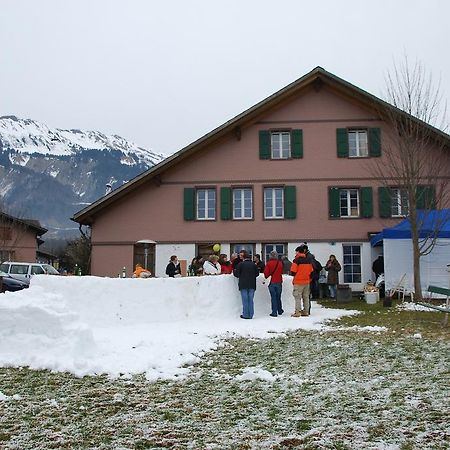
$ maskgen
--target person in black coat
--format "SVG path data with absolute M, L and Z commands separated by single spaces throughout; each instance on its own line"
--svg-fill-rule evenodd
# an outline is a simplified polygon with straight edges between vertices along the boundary
M 239 263 L 233 271 L 234 276 L 239 279 L 238 285 L 241 296 L 243 308 L 243 312 L 240 317 L 244 319 L 252 319 L 254 314 L 254 296 L 256 289 L 256 279 L 259 274 L 259 269 L 251 259 L 246 251 L 241 251 L 240 253 L 243 258 L 243 261 Z
M 255 254 L 254 258 L 254 262 L 257 266 L 259 270 L 260 273 L 262 273 L 264 272 L 265 264 L 261 259 L 261 255 L 257 254 Z
M 384 259 L 382 255 L 381 255 L 373 262 L 372 269 L 376 276 L 375 279 L 375 282 L 381 274 L 384 274 Z
M 170 258 L 170 262 L 168 264 L 166 268 L 166 272 L 164 273 L 170 277 L 177 277 L 181 276 L 181 269 L 176 255 L 172 255 Z
M 246 252 L 245 250 L 242 250 L 238 253 L 237 257 L 232 260 L 233 271 L 244 259 L 244 256 L 243 256 Z
M 372 269 L 372 270 L 375 274 L 375 284 L 378 285 L 380 298 L 385 298 L 385 286 L 384 279 L 382 282 L 381 280 L 377 283 L 378 280 L 380 276 L 384 274 L 384 257 L 380 254 L 377 259 L 373 262 Z
M 283 274 L 287 274 L 288 275 L 290 274 L 290 270 L 292 265 L 292 262 L 286 257 L 288 256 L 283 256 L 281 259 L 281 260 L 283 264 Z

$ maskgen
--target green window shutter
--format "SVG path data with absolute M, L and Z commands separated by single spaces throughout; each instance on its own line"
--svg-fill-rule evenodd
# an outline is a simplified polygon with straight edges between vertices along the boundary
M 291 131 L 291 157 L 294 158 L 303 158 L 303 130 L 300 129 L 296 129 Z
M 416 189 L 416 205 L 417 209 L 435 209 L 435 191 L 434 186 L 422 186 L 418 185 Z
M 336 130 L 337 144 L 337 156 L 340 158 L 345 158 L 349 156 L 348 134 L 347 129 L 345 128 L 339 128 Z
M 271 136 L 269 131 L 267 130 L 260 130 L 259 133 L 259 153 L 260 159 L 270 159 L 271 155 Z
M 224 220 L 231 220 L 232 216 L 232 192 L 231 188 L 225 187 L 221 187 L 220 191 L 221 211 L 221 219 Z
M 380 217 L 385 218 L 390 218 L 392 215 L 392 202 L 390 190 L 388 187 L 379 187 L 378 190 L 379 209 L 379 213 Z
M 381 156 L 381 129 L 379 128 L 370 128 L 369 131 L 369 155 L 372 157 L 377 157 Z
M 369 218 L 373 216 L 373 200 L 372 187 L 363 187 L 360 189 L 361 199 L 361 216 L 365 218 Z
M 184 220 L 189 221 L 191 221 L 195 219 L 195 189 L 193 188 L 184 188 Z
M 330 187 L 329 190 L 329 215 L 331 218 L 335 218 L 340 217 L 340 195 L 339 188 L 335 187 Z
M 284 219 L 296 219 L 296 186 L 284 186 Z

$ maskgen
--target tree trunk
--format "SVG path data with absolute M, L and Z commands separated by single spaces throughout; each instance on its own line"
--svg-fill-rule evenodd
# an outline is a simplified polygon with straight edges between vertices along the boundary
M 414 204 L 414 208 L 410 211 L 411 233 L 411 238 L 413 250 L 413 262 L 414 284 L 414 297 L 415 301 L 422 301 L 421 277 L 420 276 L 420 259 L 419 236 L 419 232 L 417 220 L 417 211 Z

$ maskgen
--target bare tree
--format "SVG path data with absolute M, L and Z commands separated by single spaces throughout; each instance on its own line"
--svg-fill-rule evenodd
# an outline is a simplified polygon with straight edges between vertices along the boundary
M 386 77 L 386 103 L 379 107 L 379 114 L 386 124 L 383 142 L 383 157 L 371 162 L 371 169 L 376 177 L 380 179 L 388 195 L 388 208 L 392 208 L 399 216 L 403 215 L 410 220 L 413 254 L 414 282 L 415 295 L 418 302 L 422 299 L 420 272 L 420 257 L 430 253 L 434 247 L 443 223 L 450 219 L 443 214 L 435 216 L 430 232 L 425 235 L 421 232 L 426 221 L 429 227 L 431 209 L 449 208 L 450 199 L 450 137 L 446 132 L 446 108 L 443 104 L 440 83 L 435 83 L 432 77 L 419 62 L 411 65 L 406 56 L 400 65 L 395 64 Z
M 91 246 L 91 242 L 90 235 L 83 233 L 79 238 L 69 241 L 65 250 L 63 258 L 72 272 L 76 273 L 76 268 L 80 270 L 81 274 L 85 275 L 90 273 L 90 264 Z

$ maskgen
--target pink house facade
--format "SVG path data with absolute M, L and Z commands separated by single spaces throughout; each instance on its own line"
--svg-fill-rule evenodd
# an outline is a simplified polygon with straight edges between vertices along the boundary
M 33 262 L 37 261 L 38 246 L 42 243 L 41 236 L 48 231 L 44 228 L 35 220 L 20 219 L 0 212 L 0 262 L 6 261 Z
M 116 276 L 125 267 L 129 274 L 135 263 L 145 261 L 156 276 L 163 276 L 169 257 L 173 254 L 189 263 L 196 254 L 212 252 L 212 245 L 219 242 L 222 253 L 230 254 L 244 248 L 265 258 L 272 249 L 292 260 L 295 248 L 305 240 L 318 260 L 324 264 L 330 254 L 334 254 L 343 266 L 339 282 L 350 285 L 353 290 L 361 290 L 366 282 L 374 277 L 370 267 L 378 252 L 369 246 L 370 235 L 397 223 L 402 216 L 401 207 L 397 212 L 386 200 L 380 181 L 373 176 L 371 165 L 382 158 L 386 126 L 374 106 L 378 99 L 318 67 L 300 79 L 204 136 L 143 174 L 74 215 L 73 220 L 91 227 L 92 247 L 91 274 L 102 276 Z

